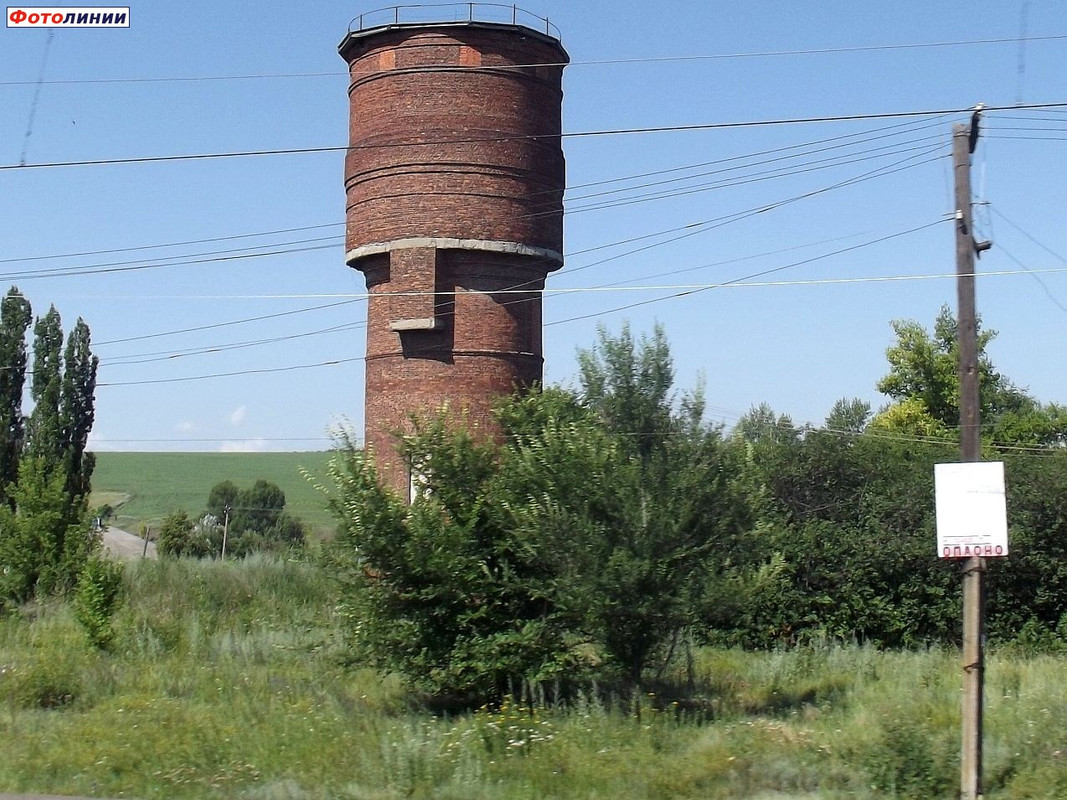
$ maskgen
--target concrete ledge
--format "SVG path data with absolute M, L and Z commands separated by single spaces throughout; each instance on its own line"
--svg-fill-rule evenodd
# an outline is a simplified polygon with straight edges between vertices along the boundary
M 430 318 L 398 319 L 390 322 L 390 330 L 398 332 L 405 331 L 432 331 L 437 329 L 437 319 L 432 317 Z
M 519 255 L 543 259 L 558 267 L 563 265 L 563 255 L 557 251 L 546 248 L 536 247 L 517 242 L 451 238 L 447 237 L 412 237 L 385 242 L 368 244 L 347 251 L 345 256 L 346 264 L 352 266 L 361 258 L 402 249 L 423 248 L 476 250 Z

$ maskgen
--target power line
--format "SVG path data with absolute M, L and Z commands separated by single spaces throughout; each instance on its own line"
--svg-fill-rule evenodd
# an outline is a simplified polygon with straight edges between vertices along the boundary
M 731 188 L 758 182 L 824 170 L 856 163 L 861 163 L 889 157 L 895 155 L 922 150 L 924 155 L 943 149 L 943 143 L 933 146 L 904 148 L 883 153 L 862 155 L 852 154 L 817 160 L 806 165 L 799 165 L 777 170 L 768 170 L 744 177 L 721 180 L 686 188 L 660 192 L 655 192 L 566 210 L 570 214 L 607 209 L 640 203 L 682 196 L 725 188 Z M 928 142 L 934 138 L 940 141 L 941 137 L 922 137 L 919 141 Z M 872 148 L 876 150 L 885 148 Z
M 851 139 L 858 139 L 858 141 L 809 151 L 810 154 L 848 146 L 864 146 L 869 142 L 927 129 L 939 123 L 937 119 L 931 120 L 920 119 L 885 125 L 861 131 L 813 140 L 793 145 L 782 146 L 683 166 L 653 171 L 622 177 L 569 186 L 568 191 L 613 183 L 717 165 L 760 156 L 773 155 L 782 152 Z
M 659 242 L 655 242 L 578 267 L 568 268 L 568 275 L 641 252 L 714 230 L 739 221 L 762 214 L 780 207 L 830 191 L 929 163 L 938 159 L 930 159 L 912 164 L 906 164 L 917 156 L 911 156 L 891 165 L 883 166 L 839 182 L 768 204 L 760 205 L 749 209 L 702 222 L 692 223 L 663 231 L 655 234 L 646 234 L 616 243 L 590 248 L 586 252 L 621 245 L 669 233 L 679 232 L 677 236 Z M 524 282 L 508 288 L 519 289 L 530 286 L 532 282 Z
M 995 214 L 1034 244 L 1044 250 L 1062 263 L 1067 264 L 1067 257 L 1053 250 L 1038 240 L 1006 216 L 995 206 L 991 204 L 990 207 Z
M 290 155 L 341 152 L 398 147 L 434 146 L 454 144 L 561 138 L 582 138 L 621 135 L 737 129 L 819 123 L 908 118 L 971 113 L 974 108 L 949 108 L 929 110 L 786 118 L 763 120 L 608 129 L 568 132 L 557 134 L 494 136 L 395 143 L 294 148 L 153 156 L 37 163 L 22 165 L 12 164 L 0 165 L 0 171 L 6 170 L 171 162 L 278 155 Z M 990 106 L 983 110 L 986 114 L 1002 110 L 1067 108 L 1067 101 L 1019 106 Z
M 107 387 L 164 384 L 206 380 L 217 378 L 299 371 L 361 361 L 365 361 L 365 355 L 311 363 L 213 373 L 201 375 L 115 382 L 100 382 L 96 385 L 102 388 Z M 944 221 L 940 220 L 836 251 L 756 273 L 721 283 L 691 288 L 664 298 L 656 298 L 622 307 L 627 308 L 693 294 L 710 289 L 728 286 L 818 260 L 882 242 L 928 228 Z M 593 314 L 544 324 L 547 326 L 562 323 L 597 315 Z M 426 352 L 435 351 L 437 347 L 429 347 Z M 455 315 L 453 311 L 441 316 Z M 601 313 L 611 313 L 619 308 Z M 523 302 L 526 300 L 515 300 L 510 302 Z
M 281 317 L 311 312 L 353 303 L 362 302 L 361 297 L 328 304 L 311 306 L 288 311 L 242 318 L 222 322 L 108 340 L 94 343 L 98 347 L 170 336 L 269 320 Z M 628 244 L 638 241 L 661 236 L 683 230 L 688 230 L 707 223 L 706 222 L 695 222 L 629 238 L 590 247 L 568 253 L 566 257 L 572 257 Z M 567 270 L 569 274 L 584 268 L 584 266 Z
M 608 183 L 616 183 L 637 178 L 672 173 L 700 167 L 734 162 L 759 156 L 785 152 L 828 142 L 840 142 L 828 146 L 719 169 L 576 196 L 567 195 L 565 213 L 571 215 L 586 211 L 610 208 L 734 186 L 853 163 L 887 157 L 896 153 L 908 152 L 905 148 L 892 152 L 878 152 L 942 138 L 938 136 L 927 136 L 875 147 L 868 146 L 870 141 L 912 133 L 938 124 L 937 120 L 916 126 L 914 121 L 873 129 L 879 131 L 910 126 L 912 130 L 869 136 L 867 131 L 738 156 L 727 157 L 691 166 L 670 168 L 627 178 L 618 178 L 582 185 L 587 187 Z M 848 149 L 854 147 L 865 147 L 862 155 L 853 153 L 806 161 L 790 167 L 751 173 L 742 177 L 643 194 L 574 208 L 571 203 L 603 195 L 620 194 L 654 186 L 695 180 L 700 177 L 743 170 L 776 162 L 796 159 L 832 150 Z M 433 197 L 442 195 L 440 191 L 402 192 L 366 198 L 366 202 L 424 196 Z M 520 215 L 525 219 L 559 214 L 558 209 Z M 843 142 L 839 140 L 862 137 L 861 141 Z M 535 197 L 556 190 L 547 190 L 531 195 Z M 569 193 L 578 187 L 567 187 Z
M 145 260 L 140 259 L 0 274 L 0 280 L 26 280 L 135 272 L 155 269 L 254 259 L 329 249 L 341 245 L 336 236 L 287 241 L 275 244 L 210 251 L 198 254 L 169 256 Z M 922 149 L 921 156 L 942 149 L 939 145 L 932 148 L 911 147 L 870 155 L 821 159 L 811 163 L 818 166 L 800 166 L 778 171 L 770 170 L 747 177 L 621 199 L 604 204 L 580 208 L 566 213 L 612 208 L 642 202 L 673 198 L 699 192 L 732 187 L 856 163 L 860 163 Z M 270 250 L 266 252 L 246 252 L 244 251 L 323 241 L 337 242 L 333 244 Z M 411 193 L 438 196 L 445 192 Z M 925 141 L 934 137 L 922 137 L 919 141 Z M 540 215 L 535 213 L 523 217 L 535 217 Z M 798 154 L 786 158 L 798 158 Z M 744 167 L 732 167 L 729 171 Z
M 134 354 L 116 357 L 105 362 L 100 366 L 126 366 L 157 362 L 198 355 L 204 355 L 276 343 L 332 333 L 346 332 L 366 327 L 366 322 L 353 322 L 301 333 L 228 344 L 188 349 L 184 351 L 159 351 L 151 353 Z
M 249 259 L 326 249 L 330 246 L 296 248 L 258 253 L 243 253 L 248 250 L 324 241 L 335 241 L 339 238 L 331 236 L 289 241 L 276 244 L 211 251 L 190 256 L 242 253 L 225 257 L 193 258 L 182 260 L 185 256 L 168 256 L 148 260 L 161 263 L 149 264 L 140 259 L 97 264 L 0 274 L 0 280 L 17 280 L 104 274 Z M 832 157 L 805 163 L 818 166 L 798 166 L 778 171 L 770 170 L 747 177 L 622 199 L 599 205 L 584 207 L 564 212 L 570 213 L 616 207 L 635 203 L 676 197 L 693 193 L 743 185 L 750 183 L 873 160 L 922 149 L 918 147 L 906 148 L 880 153 L 875 152 L 899 146 L 900 144 L 871 148 L 876 154 Z M 442 192 L 418 192 L 387 196 L 393 198 L 416 196 L 440 196 L 448 193 Z M 758 163 L 798 158 L 809 153 L 800 153 Z M 751 164 L 728 168 L 724 172 L 760 165 Z M 907 143 L 928 141 L 936 137 L 922 137 Z M 520 218 L 538 217 L 541 213 L 530 213 Z M 924 149 L 925 153 L 936 151 L 939 147 Z
M 98 347 L 177 335 L 245 324 L 301 314 L 324 309 L 347 305 L 360 301 L 347 299 L 341 301 L 286 311 L 202 325 L 167 331 L 131 336 L 94 343 L 94 347 Z
M 118 438 L 108 437 L 100 441 L 89 443 L 98 447 L 100 444 L 129 443 L 225 443 L 251 441 L 266 443 L 283 442 L 305 442 L 332 441 L 329 436 L 303 437 L 269 437 L 251 436 L 249 437 L 223 437 L 201 438 Z M 95 449 L 91 445 L 88 449 Z M 101 452 L 98 448 L 95 452 Z
M 919 126 L 914 119 L 905 122 L 877 127 L 858 132 L 820 139 L 701 162 L 569 186 L 566 191 L 588 188 L 740 161 L 823 145 L 827 146 L 777 158 L 770 158 L 728 169 L 740 169 L 837 149 L 866 146 L 869 142 L 908 134 L 937 125 L 938 121 L 922 120 Z M 109 249 L 0 259 L 0 263 L 25 262 L 139 251 L 275 235 L 341 226 L 345 221 L 257 232 Z M 149 261 L 167 261 L 177 258 L 220 254 L 326 240 L 322 237 L 318 239 L 293 240 L 274 244 L 225 250 L 216 250 L 154 258 Z M 140 260 L 95 263 L 64 269 L 83 269 L 145 263 Z M 715 172 L 705 172 L 647 184 L 689 180 Z M 616 192 L 630 191 L 643 186 L 633 186 L 610 190 Z M 584 199 L 591 194 L 574 199 Z
M 218 250 L 195 254 L 168 256 L 145 260 L 140 259 L 0 274 L 0 280 L 28 280 L 131 272 L 173 267 L 244 260 L 328 249 L 338 245 L 327 245 L 278 249 L 260 253 L 248 253 L 243 251 L 324 241 L 337 242 L 340 237 L 331 236 L 294 240 L 276 244 Z M 723 188 L 730 188 L 747 184 L 875 160 L 918 150 L 925 154 L 941 149 L 941 145 L 924 148 L 920 146 L 891 150 L 896 144 L 874 148 L 862 155 L 837 156 L 816 160 L 781 170 L 768 170 L 748 176 L 689 187 L 650 193 L 567 210 L 565 214 L 606 209 L 676 197 Z M 704 173 L 703 175 L 734 171 L 776 161 L 799 158 L 810 153 L 799 153 L 752 164 L 742 165 Z M 417 196 L 442 196 L 447 192 L 419 192 L 390 195 L 390 198 Z M 904 143 L 924 142 L 941 138 L 927 136 Z M 692 179 L 701 175 L 695 175 L 656 183 L 667 183 Z M 627 191 L 642 187 L 638 186 L 612 190 L 611 193 Z M 530 213 L 521 218 L 541 216 L 541 213 Z M 212 256 L 199 258 L 191 256 Z M 17 259 L 4 259 L 9 262 Z
M 814 434 L 825 434 L 853 438 L 860 438 L 958 448 L 958 439 L 939 436 L 919 435 L 877 430 L 871 430 L 869 426 L 860 431 L 834 428 L 823 425 L 797 424 L 775 420 L 766 422 L 768 427 L 784 431 L 794 431 L 802 436 Z M 278 442 L 337 442 L 334 436 L 315 437 L 250 437 L 243 439 L 231 437 L 199 438 L 109 438 L 97 444 L 130 443 L 169 443 L 173 444 L 226 443 L 249 441 L 266 444 Z M 1016 452 L 1022 455 L 1051 456 L 1064 453 L 1063 449 L 1055 446 L 1025 445 L 1010 444 L 996 441 L 988 441 L 983 444 L 1003 451 Z M 719 409 L 719 413 L 708 413 L 709 420 L 726 422 L 738 422 L 750 413 L 727 409 Z M 617 432 L 621 436 L 638 436 L 661 435 L 671 437 L 689 435 L 683 431 L 661 431 L 633 432 Z M 346 432 L 346 439 L 355 442 L 364 441 L 364 437 Z M 526 438 L 525 434 L 512 434 L 507 438 L 514 439 Z M 948 427 L 947 433 L 958 432 L 958 427 Z M 119 452 L 123 451 L 102 451 L 94 449 L 96 453 Z M 179 455 L 188 451 L 167 451 Z
M 997 246 L 998 251 L 1003 253 L 1007 258 L 1021 267 L 1023 273 L 1028 275 L 1034 279 L 1041 287 L 1052 303 L 1065 313 L 1067 313 L 1067 307 L 1055 296 L 1047 285 L 1040 277 L 1038 273 L 1058 273 L 1067 272 L 1067 269 L 1043 270 L 1033 270 L 1025 265 L 1021 260 L 1016 257 L 1001 244 L 999 242 Z M 982 272 L 983 277 L 990 275 L 1007 274 L 1003 272 Z
M 314 363 L 265 368 L 259 368 L 181 377 L 138 380 L 119 382 L 100 382 L 96 384 L 97 388 L 103 388 L 119 386 L 134 386 L 198 381 L 223 377 L 243 376 L 298 371 L 328 366 L 332 366 L 365 360 L 365 357 L 350 357 Z
M 860 431 L 835 428 L 824 425 L 815 426 L 809 423 L 796 425 L 790 421 L 768 420 L 765 424 L 769 427 L 784 431 L 794 431 L 802 436 L 810 434 L 828 434 L 858 438 L 866 438 L 950 447 L 955 449 L 959 447 L 959 439 L 940 436 L 918 435 L 879 430 L 872 430 L 870 424 Z M 1046 456 L 1066 452 L 1061 448 L 1055 446 L 1017 445 L 987 440 L 985 444 L 1001 450 Z M 738 421 L 752 413 L 719 407 L 718 411 L 727 413 L 709 414 L 708 416 L 723 422 L 734 420 Z M 958 434 L 960 430 L 959 426 L 946 426 L 945 432 Z M 990 429 L 995 423 L 983 423 L 982 428 Z M 676 435 L 685 435 L 682 431 Z
M 120 386 L 136 386 L 181 383 L 219 378 L 299 371 L 356 362 L 365 360 L 365 357 L 348 357 L 319 362 L 266 368 L 259 368 L 213 373 L 200 375 L 115 382 L 100 382 L 96 385 L 101 388 Z M 751 213 L 761 213 L 791 202 L 855 183 L 892 173 L 906 167 L 899 167 L 892 169 L 882 167 L 847 180 L 810 192 L 772 204 L 750 212 Z M 775 272 L 797 265 L 815 260 L 820 257 L 816 257 L 799 263 L 762 271 L 733 281 L 725 282 L 729 284 Z M 670 297 L 648 300 L 609 310 L 601 313 L 608 313 L 670 298 Z M 572 321 L 590 316 L 599 316 L 594 314 L 545 324 L 547 326 Z M 698 292 L 705 289 L 696 289 L 681 292 L 671 297 L 684 296 Z M 218 323 L 208 326 L 196 326 L 201 330 L 235 323 Z M 275 315 L 265 315 L 269 317 L 295 313 L 302 313 L 308 309 L 303 309 L 290 312 L 285 312 Z M 699 229 L 683 235 L 687 236 L 704 231 Z M 340 302 L 357 302 L 360 298 L 344 300 Z M 883 241 L 901 234 L 894 234 L 877 241 Z M 520 300 L 507 301 L 511 303 L 529 301 L 525 298 Z M 521 289 L 524 284 L 520 284 L 511 288 L 512 290 Z M 736 221 L 744 216 L 733 215 L 735 218 L 728 221 Z M 845 248 L 842 252 L 864 245 L 858 245 L 852 248 Z M 904 163 L 915 158 L 911 157 L 900 163 Z M 629 253 L 624 253 L 614 258 L 623 257 Z M 131 338 L 152 338 L 148 336 Z M 929 227 L 935 223 L 931 223 L 923 227 Z M 427 348 L 431 350 L 436 348 Z
M 586 319 L 662 301 L 686 296 L 713 289 L 733 285 L 806 264 L 818 260 L 876 244 L 926 229 L 942 223 L 943 219 L 882 237 L 877 239 L 855 245 L 826 254 L 805 259 L 788 264 L 756 272 L 731 280 L 694 289 L 689 289 L 666 296 L 637 302 L 601 311 L 543 323 L 545 327 Z
M 114 357 L 106 362 L 106 366 L 117 366 L 135 362 L 125 361 L 132 358 L 142 358 L 148 361 L 212 353 L 329 333 L 360 329 L 366 327 L 366 320 L 352 323 L 285 336 L 274 337 L 242 342 L 217 344 L 200 348 L 189 348 L 182 350 L 155 351 Z M 657 273 L 648 277 L 665 276 L 750 260 L 849 239 L 861 234 L 851 235 L 813 242 L 709 264 Z M 638 278 L 616 284 L 605 284 L 601 286 L 627 285 L 642 278 Z
M 941 437 L 908 435 L 888 432 L 863 430 L 858 432 L 830 428 L 820 427 L 807 429 L 814 433 L 827 433 L 858 438 L 867 437 L 891 441 L 925 444 L 958 448 L 960 440 Z M 1052 446 L 1033 446 L 1015 445 L 991 441 L 982 443 L 1000 450 L 1016 452 L 1023 454 L 1042 455 L 1046 456 L 1062 452 L 1062 449 Z M 950 430 L 958 431 L 958 427 Z
M 69 258 L 147 250 L 240 239 L 275 235 L 285 233 L 300 232 L 344 225 L 344 221 L 338 222 L 258 232 L 154 244 L 90 251 L 7 258 L 0 259 L 0 263 L 24 262 L 65 258 Z
M 173 267 L 246 260 L 330 249 L 340 247 L 342 243 L 336 241 L 332 244 L 290 248 L 257 253 L 243 253 L 232 255 L 188 259 L 158 263 L 145 263 L 139 260 L 126 262 L 115 262 L 115 265 L 96 265 L 84 267 L 68 267 L 0 274 L 0 280 L 28 280 L 134 272 Z M 239 250 L 258 249 L 275 245 L 263 245 L 255 248 L 239 248 Z M 324 238 L 334 240 L 338 237 L 323 237 L 306 241 L 320 241 Z M 149 259 L 149 261 L 164 261 L 164 259 Z M 168 258 L 181 258 L 180 255 Z M 232 251 L 216 251 L 223 253 Z
M 762 213 L 785 204 L 809 197 L 834 189 L 890 173 L 897 170 L 881 167 L 838 183 L 767 205 L 761 206 L 713 221 L 718 223 L 714 228 L 757 214 Z M 342 304 L 330 304 L 274 314 L 221 323 L 216 323 L 209 325 L 183 329 L 176 331 L 171 331 L 102 342 L 100 345 L 106 345 L 137 340 L 197 331 L 261 320 L 316 310 Z M 290 369 L 305 369 L 320 366 L 326 366 L 353 360 L 351 359 L 344 359 L 340 361 L 332 361 L 306 365 L 298 365 L 293 367 L 262 370 L 243 371 L 236 373 L 219 373 L 203 376 L 194 376 L 187 378 L 161 379 L 153 380 L 148 383 L 171 382 L 186 380 L 200 380 L 215 377 L 223 377 L 235 374 L 258 374 L 265 372 L 284 371 Z M 675 237 L 667 242 L 661 242 L 650 245 L 589 264 L 570 271 L 573 272 L 628 255 L 646 249 L 664 244 L 711 229 L 708 223 L 702 223 L 695 228 L 691 225 L 682 227 L 689 230 L 680 237 Z M 201 352 L 210 352 L 219 348 L 202 348 L 204 349 L 180 353 L 168 354 L 167 358 L 178 356 L 197 354 Z M 234 349 L 241 347 L 252 346 L 263 343 L 267 343 L 268 340 L 258 340 L 253 342 L 239 343 L 225 349 Z M 365 299 L 365 295 L 355 298 L 347 299 L 342 302 L 356 302 Z M 524 285 L 520 284 L 510 289 L 519 291 Z M 897 163 L 902 164 L 914 159 L 914 156 Z M 306 334 L 299 334 L 291 338 L 296 338 Z M 99 384 L 102 386 L 115 384 Z M 135 385 L 141 382 L 131 382 Z M 149 361 L 158 359 L 145 359 Z M 290 338 L 288 337 L 275 337 L 279 338 Z M 305 335 L 316 335 L 314 333 Z
M 658 246 L 666 244 L 759 214 L 801 199 L 817 195 L 838 188 L 889 174 L 904 167 L 893 169 L 882 167 L 841 182 L 767 205 L 760 206 L 703 223 L 692 224 L 669 230 L 664 233 L 680 230 L 685 232 L 668 240 L 647 245 L 579 267 L 568 270 L 570 274 Z M 529 286 L 528 282 L 515 285 L 501 291 L 517 291 Z M 359 302 L 367 298 L 365 293 L 344 302 Z M 590 248 L 585 252 L 604 248 L 618 243 Z M 508 303 L 527 302 L 527 299 L 508 301 Z M 640 239 L 661 234 L 650 234 L 635 238 Z M 213 327 L 237 323 L 216 323 Z M 898 163 L 905 163 L 915 157 L 911 157 Z M 148 337 L 133 337 L 122 341 L 129 341 L 133 338 L 150 338 Z M 193 330 L 203 330 L 206 326 L 201 326 Z M 302 310 L 283 313 L 302 313 Z M 114 342 L 104 342 L 109 345 Z M 626 243 L 631 240 L 622 240 Z M 252 318 L 256 320 L 263 318 Z
M 1067 123 L 1067 117 L 1061 116 L 1039 116 L 1035 114 L 1021 115 L 1014 115 L 1006 114 L 998 114 L 995 120 L 998 122 L 1002 120 L 1014 121 L 1039 122 L 1049 122 L 1061 124 Z M 1001 126 L 997 125 L 993 129 L 1001 129 Z
M 856 233 L 789 247 L 742 256 L 725 260 L 671 270 L 658 272 L 607 284 L 600 284 L 604 286 L 620 286 L 629 285 L 641 280 L 653 277 L 663 277 L 707 269 L 771 256 L 831 243 L 852 239 L 864 234 Z
M 760 171 L 732 178 L 700 184 L 694 187 L 682 187 L 636 195 L 564 210 L 564 215 L 609 209 L 664 199 L 670 199 L 696 193 L 739 186 L 857 163 L 873 161 L 908 152 L 923 151 L 920 155 L 927 154 L 943 149 L 942 137 L 927 136 L 912 141 L 928 142 L 936 139 L 939 144 L 932 146 L 903 148 L 882 153 L 875 152 L 888 147 L 871 148 L 874 154 L 850 154 L 815 160 L 784 168 Z M 374 202 L 415 197 L 433 197 L 448 196 L 447 192 L 435 191 L 405 192 L 370 197 L 364 202 Z M 526 219 L 559 215 L 559 208 L 520 215 L 516 219 Z M 727 168 L 726 173 L 761 165 L 757 163 Z M 631 191 L 639 187 L 630 187 L 614 191 Z M 675 180 L 690 180 L 695 176 Z M 785 158 L 798 158 L 803 154 Z M 778 160 L 773 158 L 765 163 Z
M 710 231 L 738 221 L 756 216 L 786 205 L 844 187 L 932 162 L 939 159 L 929 159 L 913 164 L 905 163 L 916 158 L 912 156 L 896 164 L 880 167 L 849 179 L 772 203 L 753 207 L 748 209 L 701 223 L 691 224 L 678 229 L 684 232 L 663 242 L 657 242 L 637 248 L 575 268 L 569 269 L 567 274 L 571 275 L 579 271 L 669 243 Z
M 348 151 L 350 148 L 342 146 L 327 146 L 323 147 L 290 148 L 284 149 L 191 154 L 110 159 L 104 159 L 26 164 L 22 165 L 0 165 L 0 170 L 27 169 L 60 167 L 108 165 L 142 163 L 173 162 L 257 156 L 307 154 Z M 439 144 L 457 142 L 440 142 Z
M 990 131 L 1003 132 L 1001 131 L 1022 132 L 1058 133 L 1067 132 L 1067 128 L 1063 127 L 1037 126 L 998 126 L 990 127 Z M 1067 123 L 1067 119 L 1062 122 Z
M 542 62 L 501 66 L 470 66 L 462 69 L 473 71 L 497 71 L 538 67 L 606 66 L 726 60 L 892 51 L 1030 42 L 1055 41 L 1067 39 L 1067 35 L 1044 35 L 1040 36 L 1005 37 L 947 41 L 800 49 L 771 51 L 755 51 L 713 54 L 699 54 L 679 56 L 603 59 L 567 62 Z M 55 79 L 42 82 L 49 85 L 80 85 L 97 84 L 182 83 L 259 80 L 349 77 L 348 71 L 333 71 L 286 73 L 254 73 L 208 76 L 175 76 L 120 78 Z M 35 81 L 0 81 L 0 86 L 15 86 L 32 85 Z
M 998 242 L 997 249 L 1012 261 L 1024 269 L 1041 287 L 1050 300 L 1063 312 L 1067 314 L 1067 306 L 1056 297 L 1048 286 L 1035 271 L 1029 268 L 1002 245 Z M 1057 259 L 1062 263 L 1067 264 L 1067 258 L 1054 251 L 1042 243 L 1011 220 L 994 206 L 989 203 L 988 207 L 1005 222 L 1033 243 Z
M 878 169 L 847 181 L 770 204 L 760 206 L 732 215 L 702 222 L 693 223 L 598 246 L 570 253 L 568 257 L 627 244 L 637 241 L 682 231 L 681 235 L 662 242 L 658 242 L 568 270 L 570 274 L 658 246 L 665 244 L 752 216 L 759 214 L 780 206 L 864 179 L 877 177 Z M 276 314 L 264 315 L 202 326 L 130 337 L 101 342 L 96 346 L 103 346 L 204 330 L 259 321 L 331 307 L 338 304 L 328 304 Z M 517 289 L 529 284 L 520 284 L 509 288 Z M 343 302 L 360 302 L 362 297 Z
M 1067 141 L 1067 136 L 1025 136 L 1005 135 L 994 133 L 985 134 L 984 138 L 1000 140 L 1035 141 Z
M 569 191 L 581 188 L 639 178 L 648 177 L 727 163 L 809 147 L 818 144 L 827 144 L 827 146 L 792 154 L 763 159 L 753 164 L 745 164 L 655 181 L 582 195 L 568 197 L 572 201 L 625 192 L 635 189 L 674 183 L 746 168 L 751 166 L 769 164 L 840 149 L 860 147 L 866 152 L 875 152 L 893 147 L 927 141 L 934 137 L 928 136 L 873 148 L 869 146 L 871 142 L 912 133 L 941 125 L 940 120 L 929 121 L 923 120 L 923 125 L 915 125 L 915 121 L 911 121 L 860 132 L 742 155 L 717 159 L 699 164 L 656 171 L 628 178 L 621 178 L 575 187 L 568 187 Z M 894 128 L 893 133 L 869 134 Z M 908 130 L 899 130 L 905 126 L 910 126 Z M 845 139 L 854 139 L 855 141 L 841 142 Z M 821 163 L 824 159 L 809 163 Z
M 955 278 L 958 272 L 946 273 L 903 274 L 878 276 L 807 279 L 781 281 L 640 285 L 618 283 L 596 286 L 548 288 L 536 291 L 547 296 L 558 295 L 687 290 L 701 291 L 718 288 L 751 288 L 836 285 L 914 281 Z M 283 294 L 261 295 L 150 296 L 146 299 L 245 300 L 332 298 L 340 297 L 357 299 L 411 297 L 452 297 L 468 295 L 502 296 L 521 295 L 526 302 L 533 289 L 460 289 L 456 290 L 428 290 L 369 293 Z M 365 323 L 356 322 L 303 333 L 222 346 L 207 347 L 172 353 L 171 357 L 178 355 L 207 353 L 225 349 L 231 349 L 365 327 Z M 1013 258 L 1021 268 L 1017 270 L 986 270 L 979 274 L 984 277 L 995 277 L 1067 273 L 1067 267 L 1057 268 L 1033 269 Z M 812 261 L 867 245 L 863 244 L 808 259 Z M 455 312 L 446 312 L 437 316 L 449 316 Z M 917 228 L 903 232 L 908 233 L 923 229 Z M 789 266 L 808 263 L 804 261 Z

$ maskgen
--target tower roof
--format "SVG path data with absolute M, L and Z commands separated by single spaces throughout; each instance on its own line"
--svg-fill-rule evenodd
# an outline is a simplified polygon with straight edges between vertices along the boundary
M 562 48 L 559 29 L 547 18 L 538 16 L 516 6 L 491 3 L 459 3 L 455 4 L 440 4 L 398 5 L 363 13 L 351 20 L 348 32 L 337 48 L 342 56 L 358 41 L 390 30 L 476 28 L 501 31 L 510 31 L 544 41 L 559 48 L 566 55 Z

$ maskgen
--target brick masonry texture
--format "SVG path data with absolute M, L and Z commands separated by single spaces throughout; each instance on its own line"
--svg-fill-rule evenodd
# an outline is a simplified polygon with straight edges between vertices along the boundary
M 560 137 L 564 51 L 557 41 L 516 26 L 475 23 L 395 26 L 348 35 L 339 50 L 350 66 L 350 148 L 345 165 L 347 226 L 346 251 L 374 244 L 429 237 L 515 243 L 562 253 L 565 168 Z M 411 429 L 410 417 L 443 409 L 482 436 L 497 434 L 489 412 L 495 398 L 542 379 L 541 294 L 547 273 L 560 265 L 552 259 L 488 250 L 407 246 L 354 258 L 349 265 L 365 273 L 369 293 L 366 374 L 366 442 L 374 451 L 384 481 L 405 493 L 409 474 L 395 452 L 395 433 Z M 435 292 L 397 297 L 396 292 Z

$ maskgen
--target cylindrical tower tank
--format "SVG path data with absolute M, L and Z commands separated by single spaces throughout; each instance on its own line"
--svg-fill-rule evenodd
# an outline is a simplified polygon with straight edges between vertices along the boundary
M 346 263 L 364 273 L 369 293 L 366 364 L 365 441 L 373 449 L 383 481 L 406 494 L 411 476 L 396 451 L 396 434 L 409 429 L 411 416 L 433 414 L 443 409 L 481 435 L 493 435 L 490 408 L 494 399 L 542 377 L 541 294 L 547 273 L 562 266 L 564 160 L 561 144 L 562 72 L 569 57 L 545 20 L 541 31 L 520 23 L 511 6 L 512 23 L 478 21 L 472 4 L 470 19 L 461 22 L 405 23 L 398 9 L 387 24 L 350 31 L 338 48 L 350 69 L 350 144 L 345 166 L 347 210 Z

